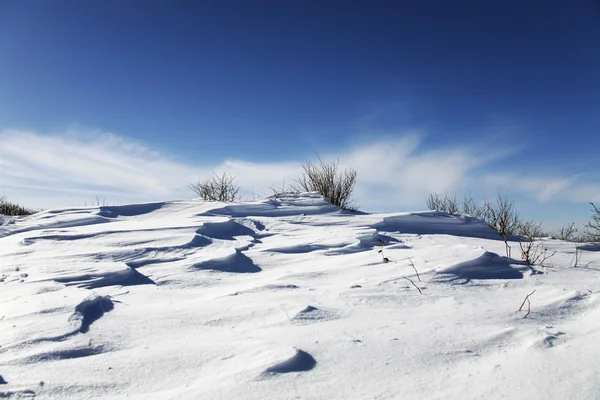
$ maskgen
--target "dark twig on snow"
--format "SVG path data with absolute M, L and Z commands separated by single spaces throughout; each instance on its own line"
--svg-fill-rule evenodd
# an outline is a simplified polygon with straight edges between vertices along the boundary
M 530 296 L 534 294 L 536 290 L 533 290 L 531 293 L 526 296 L 521 305 L 518 311 L 521 311 L 526 301 L 528 304 L 528 310 L 526 314 L 523 318 L 525 318 L 530 314 L 531 310 L 531 304 L 529 298 Z
M 422 291 L 421 290 L 410 278 L 403 276 L 403 278 L 407 280 L 418 290 L 421 295 L 423 295 Z
M 411 258 L 409 257 L 407 257 L 411 265 L 414 270 L 419 281 L 420 283 L 421 281 L 421 280 L 418 272 Z
M 385 243 L 382 239 L 378 239 L 378 240 L 381 244 L 381 249 L 377 252 L 380 253 L 382 256 L 383 262 L 389 262 L 390 260 L 386 257 L 384 256 L 383 251 L 383 250 Z

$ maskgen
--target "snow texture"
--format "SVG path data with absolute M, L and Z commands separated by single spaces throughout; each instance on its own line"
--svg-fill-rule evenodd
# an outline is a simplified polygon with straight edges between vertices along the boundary
M 369 214 L 341 211 L 313 192 L 242 203 L 180 201 L 51 210 L 20 218 L 0 218 L 0 398 L 73 399 L 299 399 L 600 399 L 600 245 L 579 245 L 551 239 L 540 240 L 554 255 L 542 266 L 529 267 L 517 259 L 506 257 L 504 241 L 480 220 L 434 212 Z M 579 267 L 571 267 L 577 250 Z M 510 243 L 514 257 L 519 243 Z

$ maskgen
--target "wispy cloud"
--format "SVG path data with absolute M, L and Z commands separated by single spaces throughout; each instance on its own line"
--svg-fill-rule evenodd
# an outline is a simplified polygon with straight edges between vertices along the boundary
M 172 198 L 186 198 L 191 194 L 186 186 L 199 179 L 206 179 L 215 171 L 226 171 L 238 177 L 238 181 L 251 191 L 255 185 L 257 191 L 262 190 L 265 182 L 269 184 L 283 179 L 294 170 L 300 171 L 300 164 L 257 164 L 241 161 L 225 161 L 218 165 L 198 165 L 161 154 L 144 143 L 104 132 L 72 131 L 56 135 L 44 135 L 31 131 L 8 130 L 0 132 L 0 190 L 13 197 L 10 193 L 21 193 L 17 196 L 24 202 L 42 207 L 46 206 L 46 199 L 53 206 L 76 205 L 93 196 L 107 197 L 112 202 L 139 201 Z
M 302 159 L 278 163 L 253 160 L 227 160 L 209 165 L 183 160 L 164 154 L 144 143 L 109 133 L 80 130 L 51 135 L 28 131 L 7 130 L 0 132 L 0 193 L 33 207 L 75 206 L 98 196 L 110 203 L 120 203 L 185 198 L 191 197 L 188 184 L 210 177 L 213 172 L 226 172 L 235 176 L 246 196 L 264 196 L 270 193 L 269 186 L 289 184 L 302 172 Z M 470 144 L 439 148 L 432 148 L 426 137 L 419 133 L 409 132 L 404 134 L 380 136 L 368 143 L 363 142 L 331 154 L 321 154 L 324 160 L 340 159 L 340 167 L 352 167 L 358 170 L 359 178 L 356 190 L 356 201 L 367 210 L 404 209 L 422 207 L 426 196 L 433 191 L 455 193 L 483 188 L 512 188 L 543 201 L 559 198 L 571 201 L 600 201 L 600 187 L 576 177 L 548 179 L 542 176 L 535 178 L 494 174 L 489 171 L 490 162 L 507 156 L 511 152 L 506 150 L 491 151 L 488 146 Z
M 409 133 L 397 138 L 380 139 L 376 142 L 357 146 L 347 151 L 331 155 L 333 157 L 338 157 L 343 165 L 357 168 L 359 175 L 357 194 L 359 199 L 377 207 L 390 207 L 409 206 L 422 204 L 426 195 L 434 191 L 455 191 L 464 189 L 470 179 L 470 174 L 485 162 L 474 149 L 464 147 L 448 148 L 433 150 L 426 147 L 426 141 L 422 135 L 415 133 Z
M 541 173 L 535 174 L 528 173 L 527 175 L 505 174 L 491 174 L 484 177 L 486 184 L 504 188 L 510 188 L 514 191 L 517 191 L 541 203 L 553 201 L 559 201 L 575 203 L 600 202 L 600 177 L 587 174 L 578 174 L 566 176 L 546 175 Z

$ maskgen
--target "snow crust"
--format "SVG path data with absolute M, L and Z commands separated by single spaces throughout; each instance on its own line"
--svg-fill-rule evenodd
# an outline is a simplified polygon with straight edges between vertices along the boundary
M 440 399 L 600 399 L 600 248 L 595 243 L 580 247 L 580 267 L 570 267 L 576 250 L 574 244 L 548 239 L 539 242 L 557 253 L 545 263 L 548 268 L 526 266 L 517 259 L 506 257 L 503 241 L 480 220 L 434 212 L 367 214 L 340 211 L 314 192 L 239 204 L 186 201 L 50 210 L 27 217 L 0 221 L 0 397 L 52 399 Z M 534 291 L 528 305 L 518 310 L 526 295 Z M 519 251 L 518 243 L 511 243 L 513 258 Z

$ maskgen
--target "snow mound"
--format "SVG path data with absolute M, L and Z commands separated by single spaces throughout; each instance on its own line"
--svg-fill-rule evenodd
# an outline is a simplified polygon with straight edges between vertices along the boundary
M 333 319 L 337 317 L 336 313 L 331 310 L 326 310 L 317 308 L 309 305 L 303 309 L 298 312 L 292 319 L 293 323 L 305 324 L 326 321 Z
M 263 271 L 259 266 L 254 263 L 252 259 L 247 256 L 240 251 L 236 250 L 233 253 L 225 257 L 212 259 L 195 264 L 193 267 L 199 270 L 211 270 L 232 273 L 255 273 Z
M 469 261 L 462 262 L 450 268 L 440 271 L 438 275 L 451 275 L 455 277 L 451 280 L 462 279 L 466 282 L 476 279 L 484 280 L 491 279 L 522 279 L 524 275 L 517 269 L 513 268 L 513 265 L 522 263 L 506 257 L 499 256 L 498 254 L 490 252 L 485 252 L 481 256 Z
M 432 211 L 427 212 L 409 213 L 385 218 L 373 227 L 383 232 L 395 232 L 408 234 L 429 235 L 451 235 L 475 238 L 482 238 L 494 240 L 503 240 L 500 236 L 483 221 L 469 216 L 454 216 L 442 212 Z
M 294 355 L 290 358 L 286 360 L 276 364 L 266 369 L 265 374 L 282 374 L 294 372 L 301 372 L 308 371 L 314 368 L 317 363 L 315 359 L 308 353 L 302 350 L 297 349 Z
M 301 193 L 299 194 L 289 194 L 278 196 L 271 196 L 264 200 L 257 201 L 240 204 L 225 205 L 208 210 L 205 215 L 223 215 L 233 217 L 247 217 L 251 216 L 262 217 L 280 217 L 293 216 L 297 217 L 318 215 L 332 213 L 343 213 L 339 207 L 333 205 L 321 195 L 317 193 Z

